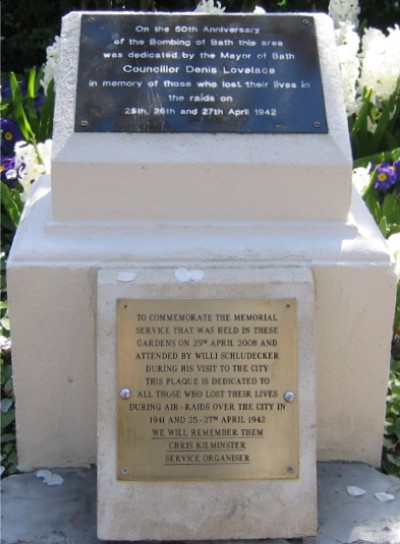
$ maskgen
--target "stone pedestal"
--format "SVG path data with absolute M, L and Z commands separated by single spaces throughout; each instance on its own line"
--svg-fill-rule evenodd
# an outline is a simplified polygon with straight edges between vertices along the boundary
M 135 272 L 143 268 L 232 269 L 251 271 L 274 267 L 310 267 L 315 281 L 315 326 L 317 418 L 317 446 L 319 460 L 357 460 L 379 467 L 381 455 L 395 287 L 395 279 L 386 245 L 360 197 L 355 194 L 347 222 L 268 222 L 187 224 L 105 222 L 59 222 L 52 219 L 50 178 L 44 176 L 36 185 L 28 199 L 24 215 L 14 242 L 8 266 L 8 281 L 12 327 L 14 383 L 17 401 L 17 429 L 19 461 L 34 466 L 83 466 L 96 462 L 96 301 L 98 270 L 121 268 Z
M 315 15 L 323 87 L 329 129 L 328 134 L 80 134 L 73 131 L 80 14 L 74 12 L 64 20 L 56 109 L 52 179 L 45 175 L 31 190 L 8 262 L 8 284 L 12 334 L 19 462 L 36 466 L 83 466 L 99 462 L 99 535 L 106 539 L 158 540 L 290 537 L 316 533 L 314 437 L 319 460 L 362 461 L 376 466 L 380 464 L 395 290 L 395 279 L 386 245 L 358 194 L 351 195 L 351 157 L 330 20 L 325 15 Z M 299 404 L 299 478 L 292 480 L 181 482 L 120 482 L 116 477 L 115 301 L 117 297 L 150 299 L 235 298 L 288 298 L 298 299 L 299 387 L 303 397 Z M 174 274 L 179 268 L 188 270 L 187 283 Z

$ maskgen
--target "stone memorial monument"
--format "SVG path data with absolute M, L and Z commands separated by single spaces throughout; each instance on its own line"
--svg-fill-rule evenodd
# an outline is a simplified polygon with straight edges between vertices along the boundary
M 327 15 L 231 15 L 74 12 L 64 18 L 58 79 L 51 179 L 45 175 L 32 189 L 8 264 L 19 460 L 34 466 L 81 466 L 98 463 L 98 537 L 113 540 L 193 540 L 298 537 L 317 533 L 316 459 L 380 463 L 395 285 L 395 277 L 385 243 L 359 196 L 351 191 L 351 156 L 331 22 Z

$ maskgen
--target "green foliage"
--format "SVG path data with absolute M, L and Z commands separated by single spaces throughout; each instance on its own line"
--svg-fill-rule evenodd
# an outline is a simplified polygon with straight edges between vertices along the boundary
M 400 174 L 397 182 L 388 190 L 382 190 L 375 187 L 379 165 L 372 173 L 370 182 L 364 193 L 363 197 L 371 213 L 379 227 L 384 237 L 387 238 L 391 235 L 400 232 Z M 388 164 L 400 160 L 400 147 L 385 155 L 390 159 L 387 161 L 382 161 Z
M 362 195 L 385 239 L 400 232 L 400 76 L 396 88 L 388 100 L 379 101 L 370 89 L 364 90 L 362 107 L 358 114 L 349 118 L 349 127 L 355 167 L 369 167 L 371 171 L 369 184 Z M 400 280 L 397 286 L 397 294 L 393 330 L 392 354 L 389 377 L 382 466 L 383 471 L 400 476 Z M 362 28 L 370 22 L 370 8 L 374 3 L 373 1 L 360 2 L 362 10 L 361 18 L 364 22 Z M 383 1 L 382 20 L 386 22 L 386 26 L 392 26 L 397 19 L 385 20 L 385 12 L 389 7 L 390 2 Z M 392 175 L 386 176 L 389 171 Z M 398 4 L 395 9 L 399 10 Z M 374 130 L 370 128 L 375 125 Z M 389 177 L 392 181 L 388 182 Z
M 386 419 L 385 438 L 383 456 L 383 467 L 388 473 L 395 474 L 400 477 L 400 280 L 397 285 L 397 297 L 394 324 L 394 331 L 392 352 L 393 358 L 391 362 L 391 367 L 389 381 Z
M 392 354 L 388 387 L 384 442 L 382 457 L 382 470 L 387 473 L 400 476 L 400 279 L 397 285 L 397 293 L 393 329 Z M 387 191 L 375 187 L 379 164 L 393 164 L 400 159 L 400 147 L 389 152 L 374 155 L 373 162 L 378 165 L 372 172 L 370 182 L 363 195 L 365 201 L 369 209 L 385 238 L 400 232 L 400 172 L 396 182 Z M 371 157 L 358 162 L 364 165 Z
M 400 353 L 397 358 L 392 358 L 388 390 L 386 419 L 385 424 L 385 434 L 383 455 L 382 462 L 382 467 L 385 472 L 396 475 L 400 477 Z M 395 335 L 394 343 L 396 343 L 396 336 L 400 347 L 400 336 Z M 400 281 L 398 287 L 398 302 L 400 299 Z M 400 314 L 400 303 L 397 308 Z M 400 333 L 400 327 L 398 332 Z
M 34 67 L 25 72 L 24 76 L 19 80 L 14 72 L 9 74 L 10 97 L 3 99 L 1 108 L 2 118 L 14 118 L 18 124 L 24 139 L 28 142 L 35 145 L 39 142 L 44 141 L 52 136 L 55 93 L 54 90 L 54 80 L 49 85 L 45 96 L 41 87 L 44 72 L 44 67 L 38 70 Z
M 353 116 L 349 121 L 352 146 L 354 160 L 362 158 L 365 164 L 371 161 L 371 155 L 380 153 L 400 147 L 400 128 L 399 124 L 400 114 L 400 77 L 395 92 L 391 95 L 390 99 L 382 102 L 379 108 L 373 105 L 371 98 L 372 90 L 366 90 L 363 97 L 363 104 L 359 113 Z M 368 125 L 371 120 L 376 121 L 377 125 L 374 132 L 368 131 Z
M 23 204 L 21 197 L 23 190 L 22 185 L 16 180 L 9 184 L 1 180 L 1 248 L 1 295 L 0 308 L 1 384 L 1 457 L 2 477 L 15 473 L 17 469 L 17 458 L 15 438 L 15 407 L 12 383 L 12 377 L 10 333 L 8 310 L 6 276 L 6 263 L 14 236 L 22 214 Z M 51 137 L 54 105 L 54 82 L 49 85 L 47 96 L 43 96 L 40 85 L 44 71 L 31 68 L 20 81 L 12 72 L 9 78 L 11 96 L 2 101 L 1 110 L 3 119 L 10 119 L 17 122 L 24 139 L 34 145 Z M 2 133 L 2 148 L 4 135 Z
M 4 477 L 17 472 L 17 457 L 15 439 L 15 407 L 12 383 L 11 371 L 10 350 L 3 347 L 0 362 L 1 377 L 0 375 L 1 397 L 1 464 Z M 2 330 L 4 323 L 2 317 Z M 4 309 L 2 306 L 2 314 Z
M 15 232 L 20 220 L 23 207 L 21 197 L 22 187 L 19 185 L 11 189 L 3 182 L 1 182 L 1 222 L 2 226 L 1 233 L 1 242 L 2 250 L 0 256 L 0 276 L 1 284 L 0 319 L 0 339 L 1 353 L 8 353 L 10 332 L 8 313 L 7 295 L 6 272 L 6 262 Z M 8 354 L 4 365 L 11 364 Z
M 382 469 L 389 474 L 400 476 L 400 279 L 397 285 L 397 292 L 393 330 L 392 355 L 388 388 L 384 443 L 382 458 Z M 392 235 L 400 232 L 400 174 L 397 181 L 387 190 L 381 190 L 375 187 L 379 166 L 371 173 L 371 181 L 364 194 L 364 199 L 383 235 L 387 238 Z M 400 147 L 385 155 L 385 158 L 394 163 L 400 159 Z
M 0 342 L 1 352 L 0 365 L 1 375 L 0 379 L 1 393 L 1 455 L 2 477 L 10 475 L 16 472 L 17 460 L 15 437 L 15 411 L 12 381 L 12 374 L 10 344 L 10 327 L 8 313 L 7 288 L 6 281 L 6 262 L 14 235 L 21 216 L 23 205 L 20 195 L 22 190 L 21 186 L 10 189 L 5 183 L 1 182 L 2 196 L 1 202 L 2 244 L 0 276 L 1 284 L 0 319 Z
M 16 472 L 17 458 L 15 448 L 15 412 L 11 373 L 11 364 L 8 364 L 9 352 L 2 356 L 0 361 L 1 369 L 1 395 L 2 399 L 1 404 L 1 421 L 2 465 L 6 469 L 6 473 L 9 474 Z

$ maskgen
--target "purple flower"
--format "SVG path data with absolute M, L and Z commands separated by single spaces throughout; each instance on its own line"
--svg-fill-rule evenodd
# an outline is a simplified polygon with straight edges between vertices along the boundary
M 398 172 L 396 172 L 397 169 L 394 165 L 392 166 L 387 163 L 384 163 L 376 167 L 375 180 L 373 187 L 380 190 L 384 191 L 388 191 L 394 186 L 397 181 Z
M 1 162 L 0 169 L 1 180 L 9 186 L 13 187 L 18 177 L 18 175 L 15 169 L 15 161 L 13 156 L 7 156 L 1 158 Z
M 1 95 L 2 99 L 6 99 L 11 97 L 11 88 L 9 78 L 7 78 L 5 77 L 2 82 L 1 91 Z
M 2 82 L 1 91 L 1 96 L 3 99 L 7 99 L 11 98 L 12 94 L 11 89 L 10 79 L 8 75 L 5 75 Z M 26 96 L 26 78 L 19 79 L 19 77 L 17 81 L 20 89 L 20 91 L 22 96 Z
M 400 159 L 396 161 L 394 161 L 393 166 L 394 169 L 396 173 L 396 181 L 399 182 L 400 182 Z M 400 184 L 399 184 L 396 190 L 396 193 L 400 195 Z
M 14 150 L 14 146 L 16 142 L 23 139 L 22 135 L 17 123 L 12 119 L 1 119 L 1 151 L 2 155 L 9 155 L 13 154 Z
M 396 181 L 400 181 L 400 159 L 393 162 L 393 168 L 395 172 L 396 176 Z

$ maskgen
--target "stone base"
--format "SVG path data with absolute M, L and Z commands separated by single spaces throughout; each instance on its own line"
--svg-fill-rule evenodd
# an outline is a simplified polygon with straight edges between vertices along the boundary
M 36 477 L 35 473 L 14 475 L 2 481 L 2 544 L 34 544 L 101 544 L 96 535 L 96 469 L 91 469 L 51 469 L 64 478 L 64 483 L 60 486 L 49 487 Z M 382 474 L 369 466 L 357 463 L 318 463 L 318 507 L 319 512 L 318 535 L 295 540 L 296 544 L 347 544 L 352 541 L 361 544 L 398 544 L 400 540 L 399 504 L 400 500 L 400 479 Z M 215 544 L 292 544 L 294 541 L 280 540 L 228 540 L 215 542 Z M 351 497 L 346 490 L 347 485 L 362 487 L 367 493 L 360 497 Z M 384 503 L 377 500 L 374 495 L 379 492 L 389 493 L 397 497 L 393 501 Z M 209 544 L 209 541 L 201 541 L 197 544 Z M 181 543 L 190 544 L 189 540 Z
M 12 248 L 8 264 L 8 286 L 13 345 L 14 384 L 17 403 L 17 437 L 20 462 L 36 466 L 81 466 L 96 462 L 96 307 L 98 271 L 119 268 L 136 272 L 145 269 L 202 269 L 207 274 L 218 270 L 247 272 L 249 277 L 272 268 L 309 268 L 313 274 L 315 289 L 315 339 L 317 394 L 317 447 L 319 460 L 352 460 L 379 466 L 382 444 L 396 280 L 385 243 L 359 196 L 355 194 L 348 221 L 299 221 L 190 223 L 186 222 L 125 222 L 54 221 L 51 214 L 50 179 L 44 176 L 33 188 Z

